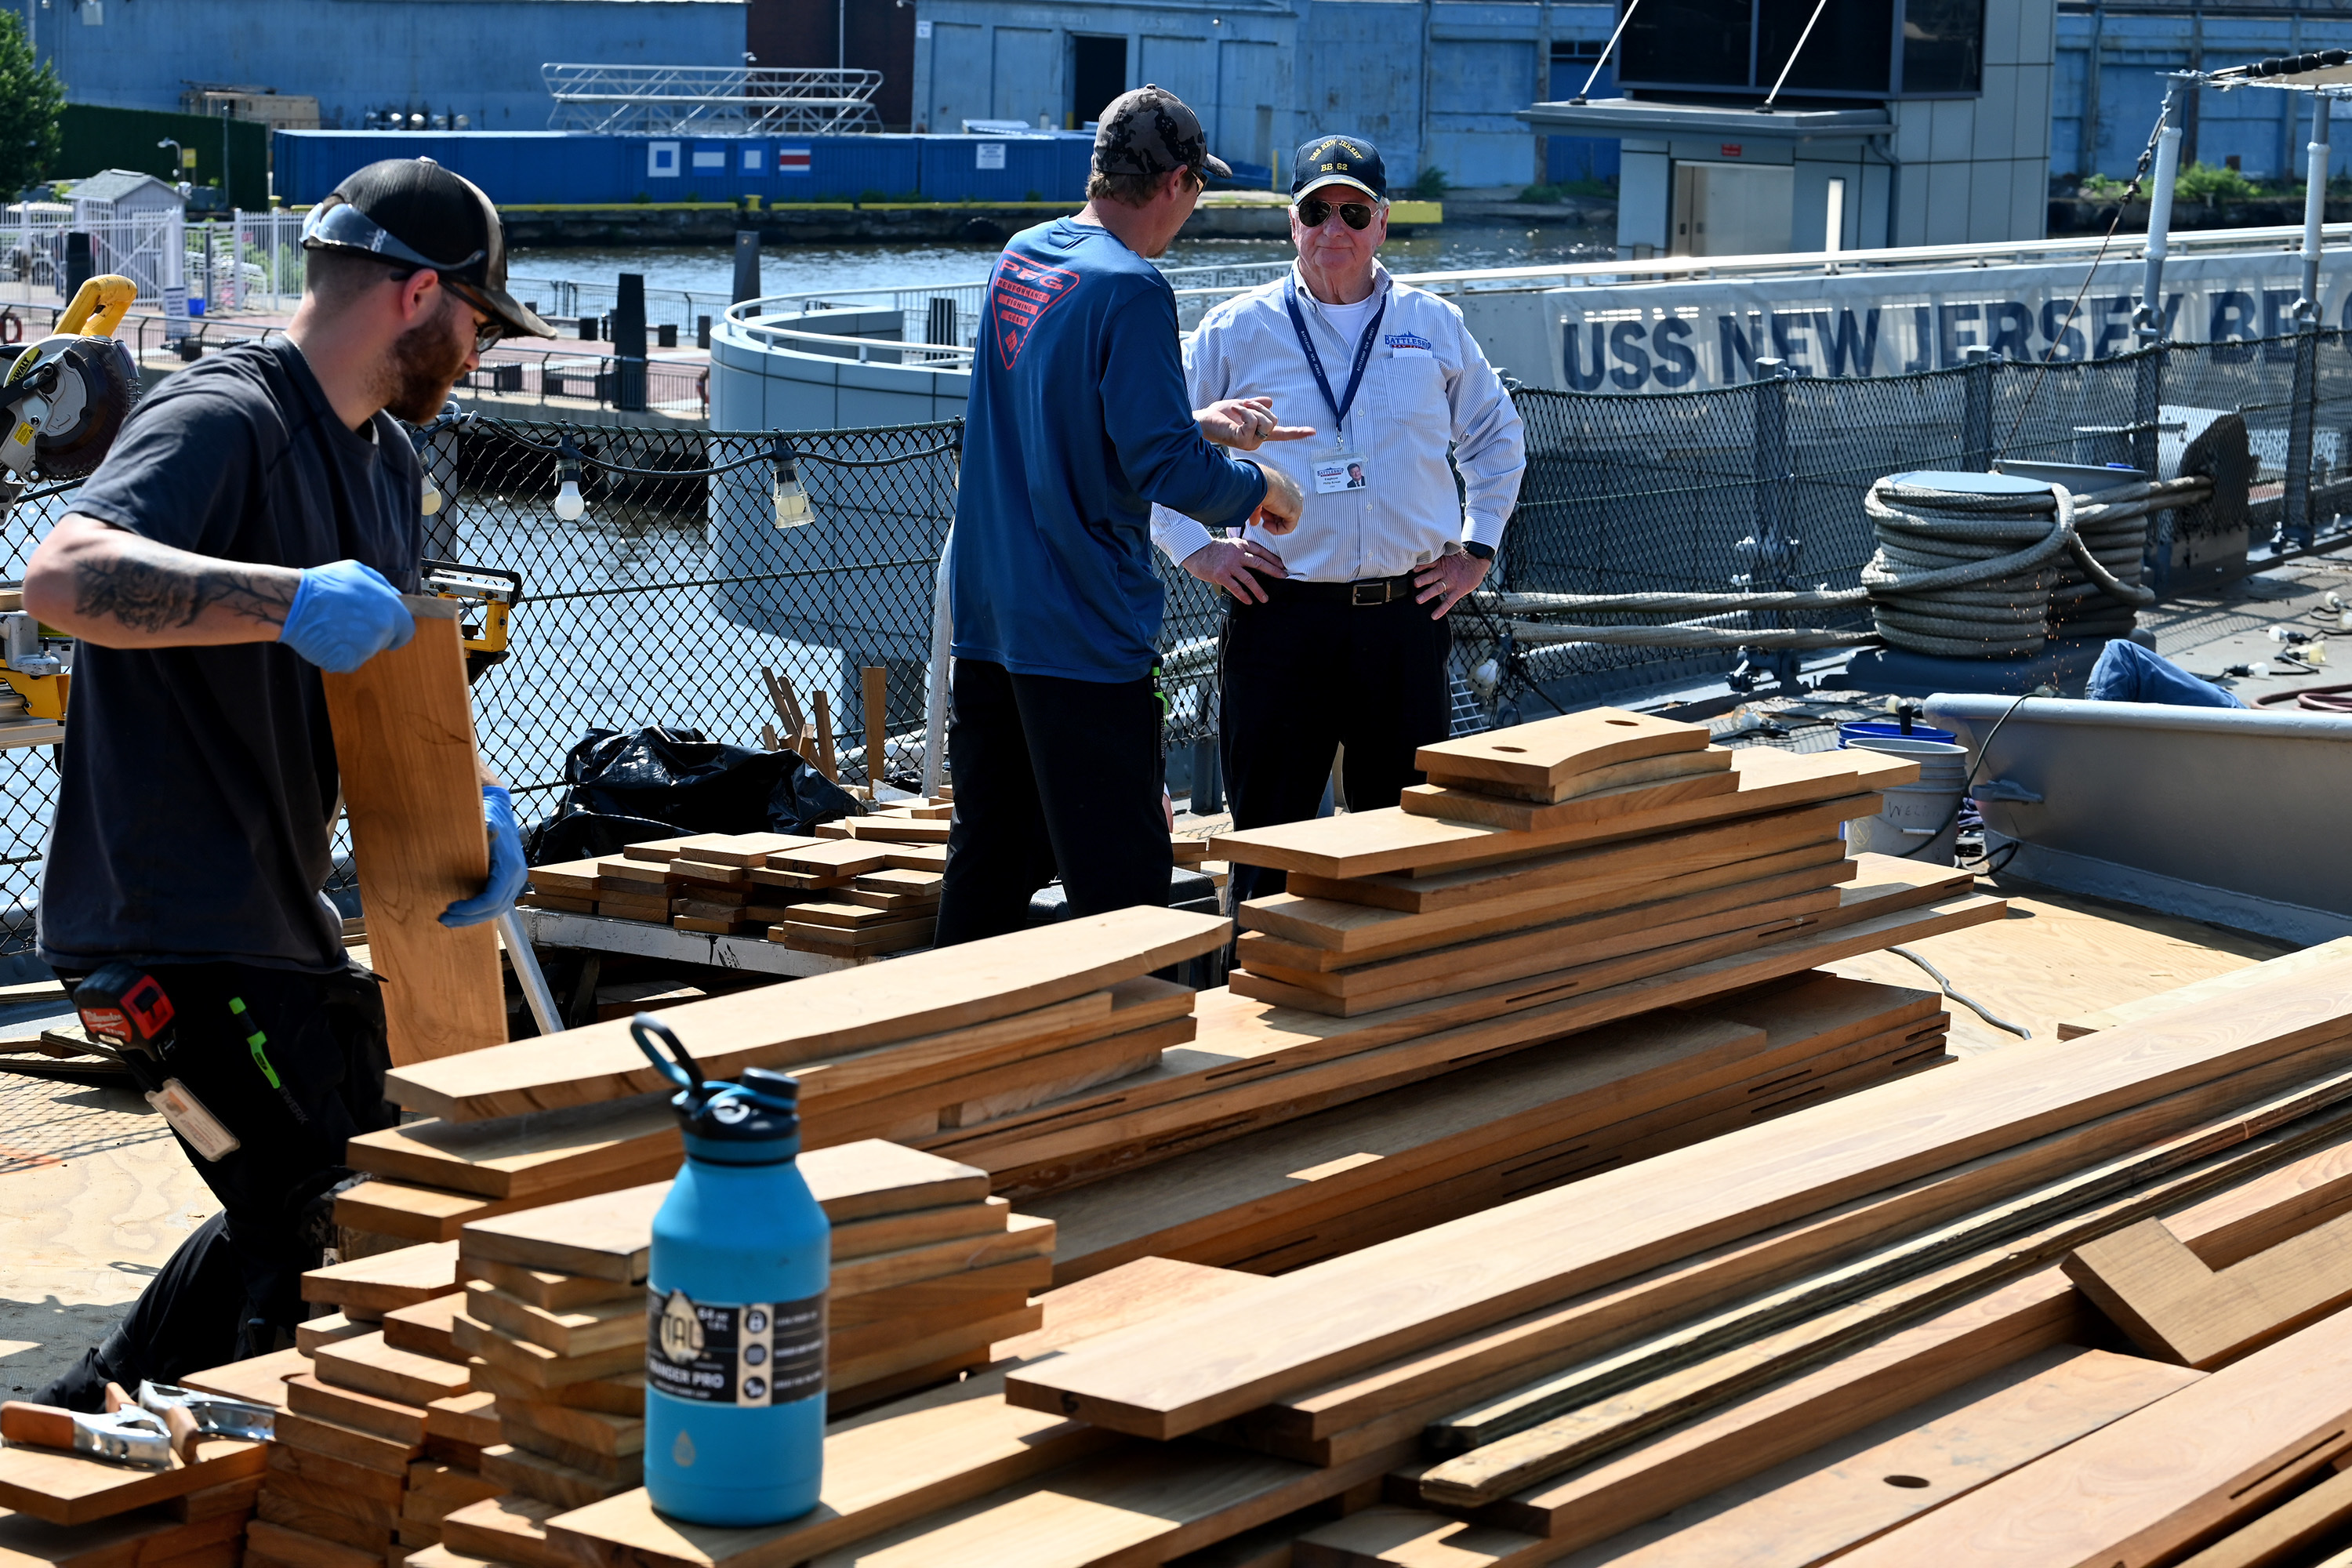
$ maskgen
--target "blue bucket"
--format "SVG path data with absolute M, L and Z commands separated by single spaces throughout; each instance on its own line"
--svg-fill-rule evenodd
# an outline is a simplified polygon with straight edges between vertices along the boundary
M 1854 721 L 1839 723 L 1839 748 L 1847 750 L 1859 738 L 1875 739 L 1896 738 L 1950 744 L 1958 742 L 1956 733 L 1915 721 L 1907 734 L 1896 721 Z

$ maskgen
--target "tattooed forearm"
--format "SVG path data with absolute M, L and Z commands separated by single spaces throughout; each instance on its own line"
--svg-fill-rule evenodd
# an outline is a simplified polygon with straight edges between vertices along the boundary
M 23 587 L 25 609 L 61 630 L 100 646 L 127 647 L 221 645 L 277 640 L 299 587 L 301 574 L 294 569 L 213 558 L 142 538 L 82 514 L 73 513 L 59 521 L 28 560 Z
M 110 559 L 96 559 L 82 563 L 76 583 L 76 609 L 81 616 L 110 619 L 135 632 L 162 632 L 192 627 L 207 609 L 218 606 L 232 614 L 281 626 L 291 605 L 297 580 L 289 575 L 172 552 L 180 561 L 145 559 L 146 552 L 126 550 Z

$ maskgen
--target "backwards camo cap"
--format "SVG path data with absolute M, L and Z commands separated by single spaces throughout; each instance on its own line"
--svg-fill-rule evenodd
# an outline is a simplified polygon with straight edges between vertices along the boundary
M 1230 177 L 1231 167 L 1207 152 L 1204 133 L 1197 115 L 1173 93 L 1149 83 L 1115 99 L 1101 113 L 1092 159 L 1094 171 L 1107 174 L 1156 176 L 1181 167 L 1190 169 L 1197 179 L 1205 172 Z

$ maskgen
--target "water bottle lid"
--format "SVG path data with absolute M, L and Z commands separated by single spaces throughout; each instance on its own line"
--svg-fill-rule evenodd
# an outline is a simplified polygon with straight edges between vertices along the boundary
M 796 1083 L 782 1075 L 751 1068 L 743 1075 L 745 1079 L 762 1079 L 768 1083 L 705 1083 L 702 1094 L 682 1090 L 671 1100 L 687 1137 L 713 1142 L 752 1143 L 797 1139 L 801 1126 L 796 1105 Z M 781 1096 L 771 1090 L 776 1079 L 787 1086 L 788 1093 Z

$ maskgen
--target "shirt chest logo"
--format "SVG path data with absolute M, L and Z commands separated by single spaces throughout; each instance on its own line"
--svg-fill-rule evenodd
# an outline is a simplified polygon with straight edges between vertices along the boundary
M 1424 337 L 1409 331 L 1385 334 L 1383 341 L 1388 347 L 1395 351 L 1417 351 L 1423 353 L 1432 353 L 1433 346 L 1432 342 Z
M 990 284 L 989 317 L 1001 364 L 1007 370 L 1013 368 L 1036 324 L 1045 313 L 1074 292 L 1080 279 L 1076 272 L 1030 262 L 1009 251 L 1002 256 Z

